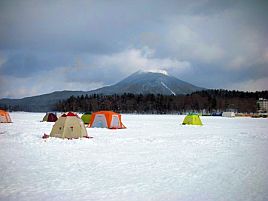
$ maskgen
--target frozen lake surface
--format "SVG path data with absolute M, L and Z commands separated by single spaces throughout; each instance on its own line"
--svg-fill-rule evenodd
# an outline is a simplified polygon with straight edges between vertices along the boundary
M 208 117 L 201 117 L 204 126 L 181 126 L 184 116 L 172 115 L 122 115 L 122 120 L 128 129 L 112 130 L 97 128 L 87 128 L 89 135 L 95 137 L 91 139 L 65 140 L 53 138 L 45 140 L 41 138 L 44 133 L 49 134 L 54 123 L 41 122 L 44 113 L 27 113 L 19 112 L 10 114 L 14 124 L 0 124 L 0 200 L 33 201 L 41 200 L 60 201 L 78 201 L 82 200 L 89 201 L 207 201 L 268 201 L 268 119 L 238 118 Z

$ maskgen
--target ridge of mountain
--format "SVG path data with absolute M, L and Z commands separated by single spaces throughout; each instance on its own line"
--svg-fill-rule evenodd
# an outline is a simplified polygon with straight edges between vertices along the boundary
M 182 95 L 189 94 L 195 91 L 203 90 L 205 88 L 198 87 L 172 76 L 167 75 L 166 73 L 137 71 L 121 81 L 115 84 L 110 86 L 106 86 L 101 88 L 89 91 L 68 91 L 70 90 L 56 91 L 51 93 L 17 99 L 10 99 L 8 98 L 0 99 L 0 107 L 5 105 L 7 106 L 16 107 L 20 110 L 24 111 L 39 112 L 44 112 L 52 110 L 54 105 L 61 100 L 67 99 L 71 96 L 76 96 L 96 94 L 100 94 L 107 95 L 128 93 L 139 94 L 152 94 L 175 95 Z
M 112 86 L 108 86 L 98 89 L 92 91 L 90 92 L 101 94 L 120 94 L 124 93 L 143 94 L 151 94 L 176 95 L 187 94 L 191 93 L 195 91 L 203 90 L 205 88 L 198 87 L 172 76 L 167 75 L 162 73 L 138 71 Z

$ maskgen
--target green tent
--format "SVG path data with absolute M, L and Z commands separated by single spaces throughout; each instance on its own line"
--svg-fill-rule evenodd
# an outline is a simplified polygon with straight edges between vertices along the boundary
M 184 120 L 182 124 L 185 125 L 203 125 L 199 116 L 199 115 L 194 114 L 191 114 L 187 115 L 184 119 Z
M 84 123 L 85 124 L 89 124 L 89 123 L 91 119 L 91 113 L 86 113 L 82 115 L 81 118 Z

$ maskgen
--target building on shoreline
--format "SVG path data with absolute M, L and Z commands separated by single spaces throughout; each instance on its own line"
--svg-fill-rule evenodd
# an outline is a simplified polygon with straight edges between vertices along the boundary
M 257 100 L 257 108 L 259 113 L 267 113 L 268 111 L 268 100 L 263 98 L 259 98 L 259 100 Z

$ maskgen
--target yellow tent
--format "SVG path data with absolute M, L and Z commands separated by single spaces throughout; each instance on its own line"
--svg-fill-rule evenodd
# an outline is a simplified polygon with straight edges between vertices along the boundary
M 184 119 L 184 120 L 182 124 L 185 125 L 203 125 L 199 116 L 200 115 L 191 114 L 187 115 Z
M 70 112 L 67 114 L 65 114 L 60 117 L 55 123 L 50 134 L 50 137 L 66 138 L 70 139 L 77 138 L 88 137 L 87 132 L 87 131 L 83 122 L 76 114 Z

